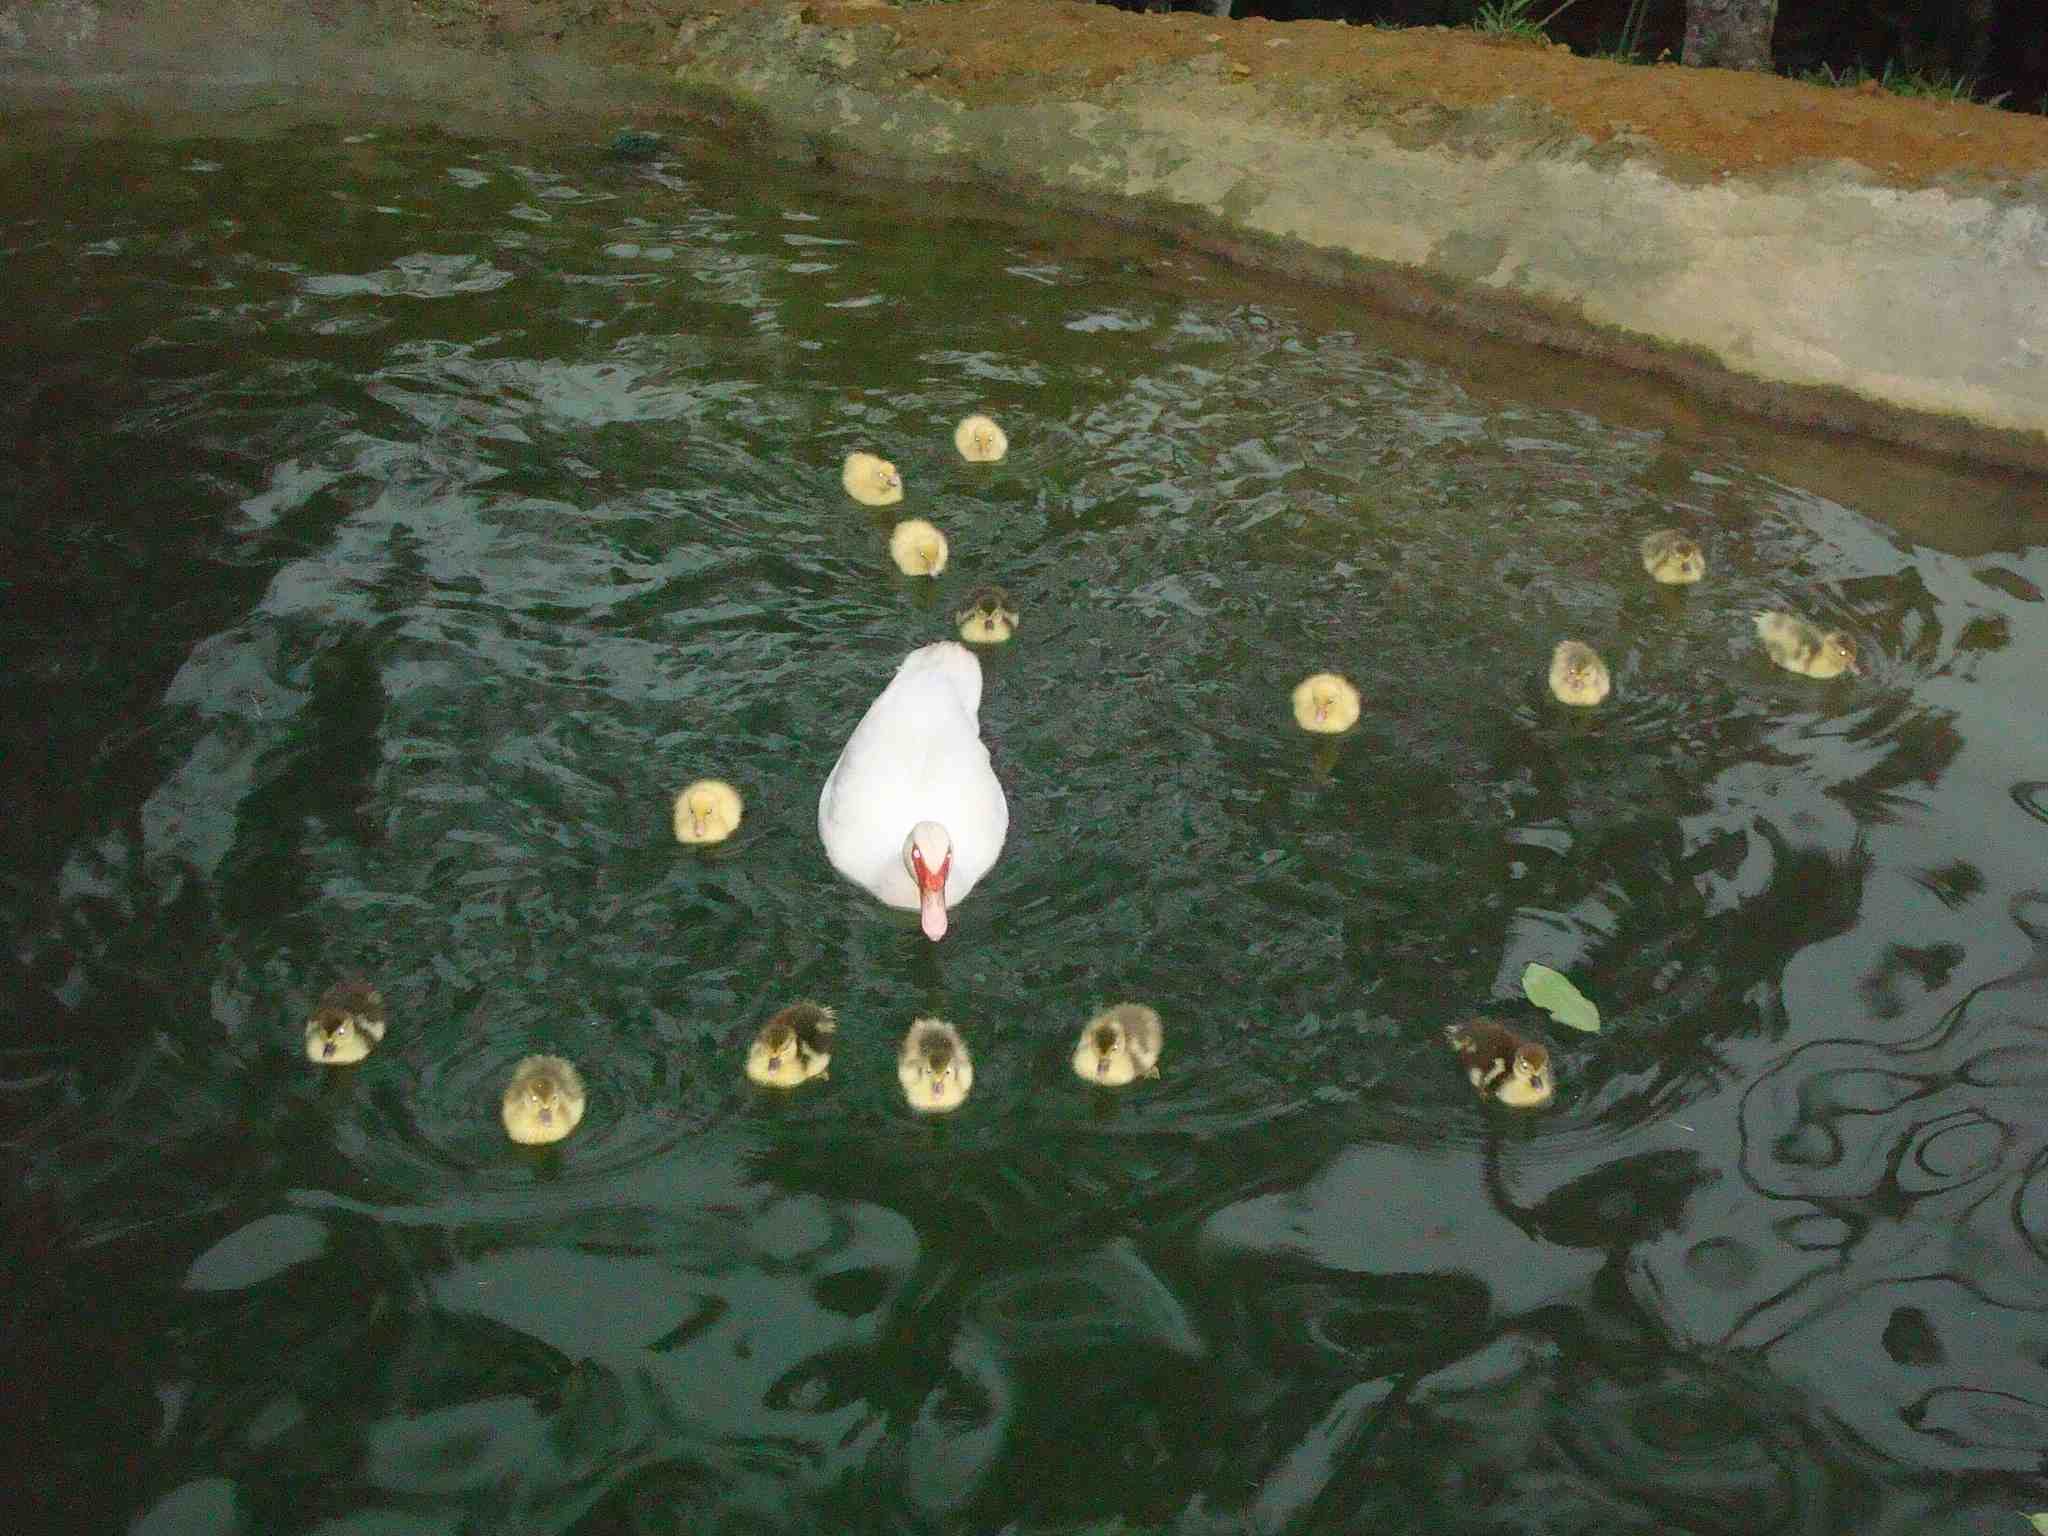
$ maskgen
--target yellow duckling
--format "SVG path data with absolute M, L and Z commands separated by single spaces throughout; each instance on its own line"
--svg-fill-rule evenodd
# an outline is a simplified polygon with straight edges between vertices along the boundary
M 908 576 L 936 576 L 945 569 L 950 548 L 944 535 L 934 524 L 922 519 L 907 519 L 895 525 L 890 538 L 890 552 L 899 569 Z
M 692 783 L 678 795 L 674 808 L 674 831 L 679 842 L 688 845 L 719 843 L 729 837 L 739 826 L 743 813 L 743 800 L 735 788 L 723 780 L 703 779 Z
M 353 980 L 331 985 L 319 998 L 316 1009 L 305 1025 L 304 1042 L 307 1059 L 323 1065 L 346 1065 L 361 1062 L 386 1034 L 387 1019 L 381 994 L 365 981 Z
M 524 1145 L 539 1145 L 563 1140 L 578 1126 L 586 1108 L 586 1090 L 581 1076 L 572 1064 L 558 1056 L 538 1054 L 525 1057 L 518 1063 L 502 1097 L 501 1115 L 506 1132 L 512 1141 Z
M 1083 1029 L 1072 1059 L 1074 1072 L 1085 1081 L 1106 1087 L 1122 1087 L 1141 1077 L 1157 1078 L 1164 1033 L 1159 1013 L 1147 1006 L 1128 1002 L 1097 1014 Z
M 1606 664 L 1592 647 L 1575 640 L 1559 641 L 1553 653 L 1548 679 L 1551 692 L 1562 703 L 1582 707 L 1598 706 L 1611 692 L 1611 678 Z
M 953 1025 L 937 1018 L 919 1018 L 912 1024 L 899 1055 L 898 1076 L 910 1108 L 922 1113 L 944 1113 L 958 1108 L 965 1100 L 973 1084 L 973 1068 L 965 1041 Z
M 792 1089 L 813 1078 L 827 1078 L 832 1040 L 836 1030 L 836 1018 L 832 1009 L 804 1000 L 781 1010 L 767 1021 L 749 1048 L 745 1072 L 751 1081 L 765 1087 Z
M 954 437 L 956 448 L 965 461 L 979 463 L 1000 461 L 1007 453 L 1007 436 L 994 420 L 984 414 L 974 414 L 965 418 L 957 425 Z
M 1309 675 L 1293 689 L 1292 702 L 1295 717 L 1301 728 L 1312 733 L 1335 734 L 1349 730 L 1360 717 L 1360 701 L 1357 689 L 1339 674 L 1325 672 Z
M 1555 1079 L 1546 1046 L 1526 1040 L 1501 1023 L 1482 1017 L 1475 1017 L 1445 1028 L 1445 1038 L 1466 1068 L 1468 1077 L 1476 1091 L 1511 1108 L 1537 1108 L 1550 1103 L 1554 1095 Z
M 1754 621 L 1757 634 L 1772 662 L 1793 672 L 1818 679 L 1830 679 L 1844 672 L 1860 674 L 1855 641 L 1840 630 L 1821 631 L 1818 627 L 1786 612 L 1757 613 Z
M 888 506 L 901 501 L 903 497 L 903 484 L 894 464 L 868 452 L 856 451 L 848 455 L 843 464 L 842 483 L 848 494 L 856 501 L 868 506 Z
M 1645 536 L 1641 543 L 1641 558 L 1645 570 L 1655 580 L 1666 585 L 1684 585 L 1696 583 L 1703 579 L 1706 568 L 1704 554 L 1696 540 L 1676 529 L 1659 529 Z
M 962 640 L 976 644 L 1000 644 L 1010 639 L 1017 627 L 1019 616 L 1007 594 L 1001 588 L 986 586 L 976 590 L 967 604 L 956 613 L 956 620 Z

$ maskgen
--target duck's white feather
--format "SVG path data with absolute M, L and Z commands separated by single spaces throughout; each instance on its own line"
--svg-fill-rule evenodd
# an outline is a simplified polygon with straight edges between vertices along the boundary
M 965 898 L 995 863 L 1008 832 L 1007 802 L 979 734 L 978 713 L 982 684 L 980 663 L 964 645 L 946 640 L 912 651 L 852 732 L 820 795 L 818 829 L 833 868 L 893 908 L 917 910 L 920 894 L 904 858 L 905 840 L 916 823 L 929 820 L 944 826 L 952 842 L 952 862 L 945 893 L 949 908 Z

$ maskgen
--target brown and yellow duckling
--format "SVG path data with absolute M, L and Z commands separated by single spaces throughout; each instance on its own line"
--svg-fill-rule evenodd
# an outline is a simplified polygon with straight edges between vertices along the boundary
M 746 1061 L 746 1076 L 757 1085 L 790 1090 L 813 1078 L 827 1078 L 837 1020 L 832 1009 L 803 1000 L 779 1011 L 767 1021 L 751 1044 Z
M 388 1021 L 380 992 L 363 980 L 350 980 L 331 985 L 321 996 L 303 1031 L 307 1059 L 322 1065 L 348 1065 L 361 1062 L 384 1037 Z
M 1706 567 L 1704 553 L 1697 541 L 1677 529 L 1654 530 L 1641 540 L 1641 559 L 1646 572 L 1657 582 L 1668 585 L 1687 585 L 1696 583 L 1703 579 Z
M 1445 1039 L 1459 1057 L 1476 1092 L 1513 1108 L 1537 1108 L 1551 1103 L 1555 1088 L 1555 1076 L 1547 1047 L 1524 1038 L 1500 1022 L 1477 1016 L 1445 1028 Z
M 1823 631 L 1817 626 L 1786 612 L 1766 612 L 1755 615 L 1755 630 L 1770 660 L 1782 668 L 1816 679 L 1829 679 L 1844 673 L 1861 674 L 1855 641 L 1841 630 Z
M 584 1115 L 587 1095 L 583 1081 L 575 1066 L 559 1056 L 534 1054 L 520 1060 L 503 1094 L 500 1114 L 508 1137 L 520 1145 L 540 1145 L 562 1140 L 574 1130 Z
M 1125 1003 L 1096 1014 L 1084 1027 L 1072 1058 L 1073 1071 L 1083 1080 L 1104 1087 L 1124 1087 L 1140 1077 L 1158 1078 L 1158 1064 L 1163 1046 L 1163 1026 L 1158 1012 L 1143 1004 Z
M 1012 637 L 1019 621 L 1019 615 L 1007 593 L 999 587 L 985 586 L 976 590 L 955 616 L 961 638 L 968 643 L 989 645 L 1005 643 Z
M 964 1040 L 954 1025 L 936 1018 L 919 1018 L 912 1024 L 899 1055 L 898 1076 L 909 1105 L 919 1113 L 946 1113 L 958 1108 L 965 1100 L 974 1082 L 973 1066 Z

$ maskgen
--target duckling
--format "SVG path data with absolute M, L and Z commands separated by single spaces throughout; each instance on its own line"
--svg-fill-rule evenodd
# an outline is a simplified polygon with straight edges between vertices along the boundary
M 967 604 L 954 615 L 963 641 L 979 644 L 998 644 L 1006 642 L 1015 632 L 1019 617 L 1008 596 L 1000 587 L 984 586 L 975 591 Z
M 333 984 L 322 994 L 304 1029 L 304 1042 L 307 1059 L 323 1065 L 346 1065 L 361 1062 L 386 1034 L 387 1019 L 381 994 L 365 981 L 354 980 Z
M 827 1077 L 836 1018 L 832 1009 L 804 1000 L 781 1010 L 767 1021 L 749 1048 L 745 1072 L 751 1081 L 765 1087 L 793 1089 L 809 1079 Z
M 1525 1039 L 1497 1021 L 1477 1016 L 1445 1028 L 1445 1038 L 1466 1068 L 1468 1077 L 1476 1091 L 1511 1108 L 1536 1108 L 1548 1104 L 1554 1096 L 1555 1078 L 1546 1046 Z
M 1336 734 L 1349 730 L 1359 718 L 1360 701 L 1357 689 L 1339 674 L 1323 672 L 1308 676 L 1295 687 L 1292 694 L 1293 711 L 1300 728 L 1313 733 Z
M 1860 674 L 1856 643 L 1849 635 L 1837 630 L 1821 631 L 1818 627 L 1787 612 L 1768 612 L 1755 615 L 1754 623 L 1758 637 L 1772 661 L 1783 668 L 1817 679 L 1829 679 L 1846 672 Z
M 949 551 L 946 537 L 935 525 L 923 519 L 907 519 L 895 525 L 890 540 L 891 555 L 900 570 L 908 576 L 936 576 L 945 569 Z
M 1695 540 L 1676 529 L 1660 529 L 1647 534 L 1641 541 L 1641 558 L 1645 570 L 1654 580 L 1667 585 L 1694 584 L 1703 579 L 1706 567 L 1703 551 Z
M 692 783 L 678 795 L 674 808 L 674 831 L 679 842 L 688 845 L 719 843 L 729 837 L 740 824 L 744 807 L 742 798 L 733 786 L 723 780 L 702 779 Z
M 980 463 L 1001 461 L 1007 453 L 1007 436 L 994 420 L 984 414 L 973 414 L 965 418 L 957 425 L 954 440 L 957 450 L 966 461 Z
M 1606 664 L 1592 647 L 1575 640 L 1559 641 L 1553 652 L 1548 679 L 1551 692 L 1562 703 L 1582 707 L 1596 706 L 1611 692 L 1611 678 Z
M 586 1105 L 586 1090 L 580 1074 L 572 1064 L 558 1056 L 534 1054 L 519 1061 L 502 1097 L 501 1116 L 507 1135 L 515 1142 L 526 1146 L 551 1143 L 567 1137 L 582 1119 Z
M 1159 1014 L 1148 1006 L 1127 1002 L 1098 1014 L 1085 1025 L 1071 1061 L 1075 1072 L 1083 1080 L 1106 1087 L 1124 1087 L 1141 1076 L 1157 1079 L 1164 1032 Z
M 848 455 L 843 464 L 842 483 L 849 495 L 856 501 L 868 506 L 887 506 L 902 501 L 904 486 L 894 464 L 870 453 L 857 451 Z
M 899 1054 L 898 1077 L 911 1108 L 922 1113 L 944 1113 L 958 1108 L 965 1100 L 973 1084 L 973 1067 L 964 1039 L 952 1024 L 936 1018 L 921 1018 L 914 1021 Z

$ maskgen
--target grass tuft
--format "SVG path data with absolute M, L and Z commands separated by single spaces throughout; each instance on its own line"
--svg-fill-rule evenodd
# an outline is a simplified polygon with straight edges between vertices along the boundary
M 1889 61 L 1881 74 L 1874 75 L 1859 63 L 1838 70 L 1824 63 L 1802 72 L 1796 78 L 1808 83 L 1843 88 L 1857 88 L 1873 81 L 1886 92 L 1903 97 L 1964 102 L 1977 102 L 1977 81 L 1975 77 L 1939 70 L 1908 69 Z M 2005 102 L 2010 93 L 2001 94 L 1981 104 L 1997 107 Z
M 1490 37 L 1545 41 L 1547 25 L 1577 0 L 1565 0 L 1539 19 L 1529 16 L 1535 0 L 1482 0 L 1471 24 L 1473 30 Z

